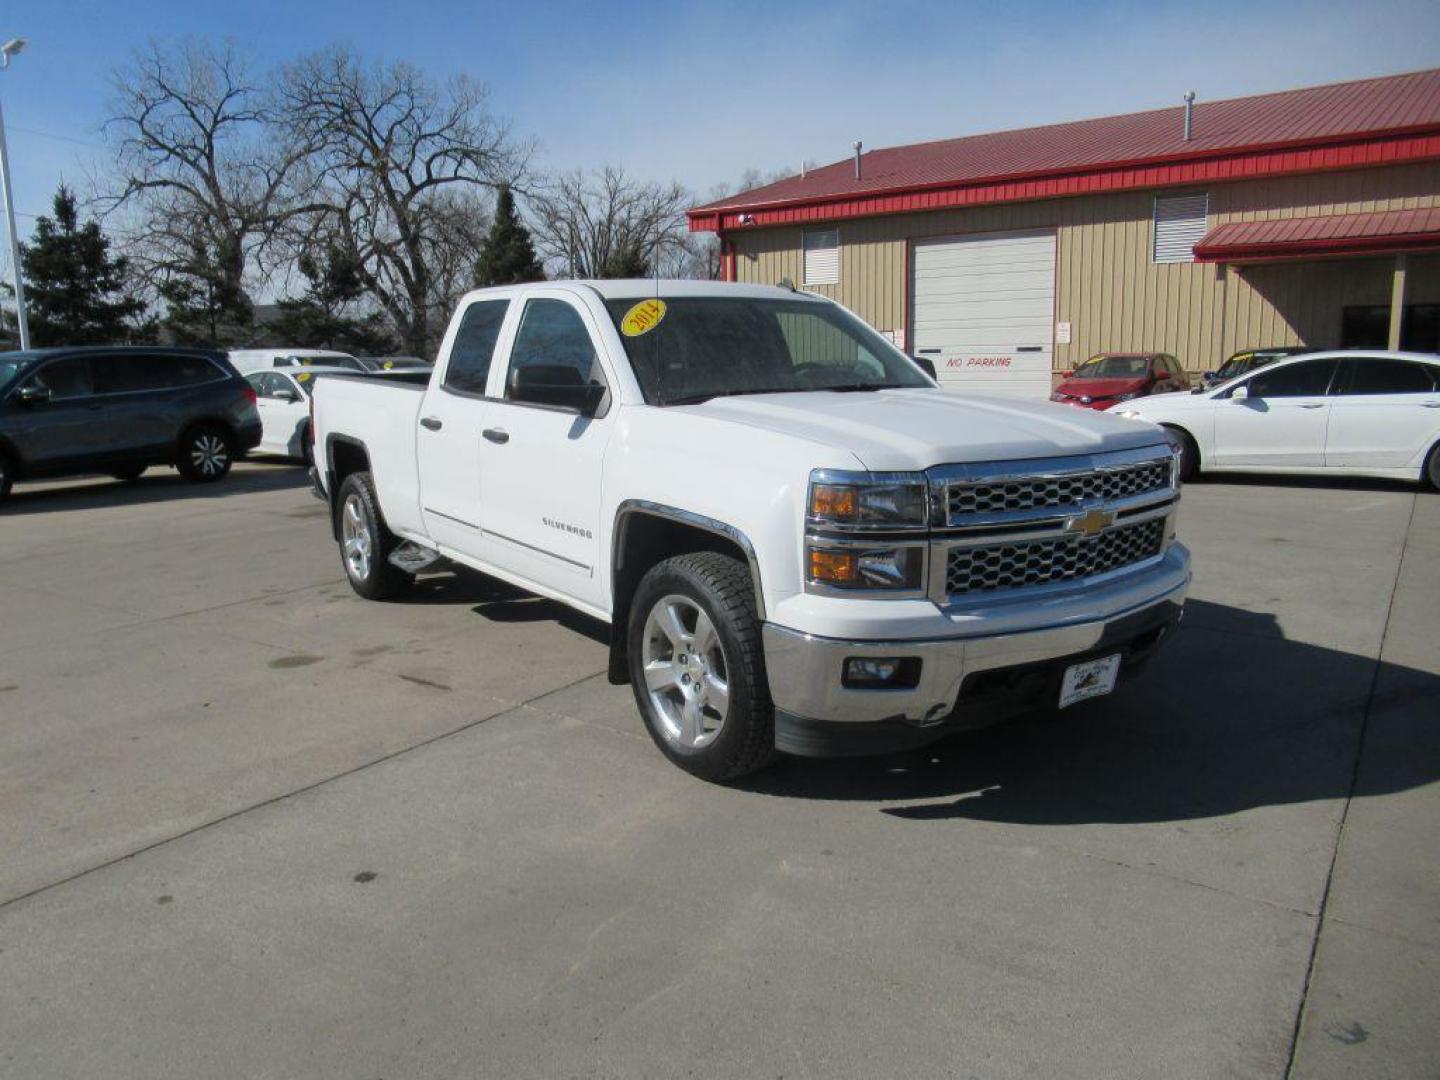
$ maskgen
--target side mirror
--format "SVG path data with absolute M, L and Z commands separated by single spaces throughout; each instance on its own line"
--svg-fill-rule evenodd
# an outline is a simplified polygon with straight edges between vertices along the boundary
M 606 387 L 599 384 L 582 382 L 578 370 L 568 365 L 547 365 L 529 365 L 512 370 L 509 379 L 511 400 L 573 411 L 583 416 L 594 416 L 605 397 Z
M 293 404 L 301 401 L 301 396 L 295 391 L 291 389 L 282 389 L 274 393 L 273 397 L 278 400 Z
M 937 370 L 933 361 L 926 357 L 916 355 L 912 355 L 911 358 L 915 364 L 931 378 L 938 380 Z
M 1245 401 L 1250 397 L 1246 383 L 1235 387 L 1231 394 L 1231 400 L 1236 401 Z
M 52 391 L 46 387 L 35 385 L 30 385 L 21 388 L 17 394 L 17 399 L 21 404 L 31 405 L 49 402 L 52 398 Z

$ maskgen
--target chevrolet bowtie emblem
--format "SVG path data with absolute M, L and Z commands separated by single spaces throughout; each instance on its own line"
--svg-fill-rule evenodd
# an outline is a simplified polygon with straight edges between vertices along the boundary
M 1069 531 L 1075 532 L 1086 537 L 1092 537 L 1097 535 L 1112 524 L 1117 519 L 1114 511 L 1096 508 L 1091 508 L 1079 516 L 1068 518 L 1064 527 Z

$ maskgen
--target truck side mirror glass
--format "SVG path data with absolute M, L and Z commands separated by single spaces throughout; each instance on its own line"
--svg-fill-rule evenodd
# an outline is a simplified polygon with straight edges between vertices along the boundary
M 17 394 L 17 399 L 21 404 L 31 405 L 49 402 L 52 398 L 52 392 L 49 388 L 37 385 L 31 385 L 20 388 Z
M 577 369 L 569 365 L 534 364 L 513 369 L 510 374 L 509 396 L 511 400 L 571 410 L 583 416 L 594 416 L 606 396 L 606 387 L 600 384 L 583 382 Z
M 927 357 L 919 356 L 911 356 L 913 362 L 932 379 L 938 380 L 937 371 L 933 361 Z

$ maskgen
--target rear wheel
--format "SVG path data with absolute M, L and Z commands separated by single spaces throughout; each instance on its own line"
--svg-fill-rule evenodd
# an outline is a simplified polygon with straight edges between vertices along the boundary
M 1172 444 L 1180 451 L 1179 479 L 1183 482 L 1191 481 L 1198 471 L 1200 456 L 1198 446 L 1192 436 L 1182 429 L 1166 426 L 1165 431 Z
M 197 482 L 213 482 L 222 479 L 230 471 L 234 456 L 230 434 L 219 425 L 205 424 L 190 429 L 181 437 L 177 462 L 177 469 L 186 479 Z
M 14 470 L 11 463 L 4 453 L 0 451 L 0 502 L 4 501 L 10 493 L 14 477 Z
M 339 530 L 342 563 L 351 586 L 358 595 L 371 600 L 389 599 L 408 591 L 414 578 L 389 562 L 388 558 L 399 542 L 383 523 L 369 472 L 355 472 L 346 477 L 338 493 Z
M 632 603 L 627 637 L 632 686 L 640 713 L 655 743 L 671 761 L 692 774 L 713 781 L 731 781 L 767 766 L 774 758 L 774 714 L 764 669 L 760 627 L 750 573 L 741 561 L 719 553 L 705 552 L 674 557 L 657 564 L 641 580 Z
M 1428 457 L 1425 472 L 1426 478 L 1433 489 L 1440 491 L 1440 443 L 1437 443 L 1431 450 Z

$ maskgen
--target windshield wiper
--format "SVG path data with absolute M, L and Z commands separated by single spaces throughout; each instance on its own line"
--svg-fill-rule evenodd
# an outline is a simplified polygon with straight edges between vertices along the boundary
M 712 391 L 674 398 L 667 399 L 663 402 L 664 406 L 682 405 L 703 403 L 713 398 L 783 392 L 777 389 L 733 389 Z

